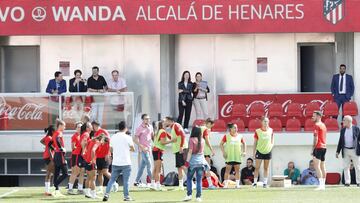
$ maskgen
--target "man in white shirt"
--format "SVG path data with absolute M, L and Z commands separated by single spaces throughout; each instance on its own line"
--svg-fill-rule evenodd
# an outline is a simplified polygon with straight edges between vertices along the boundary
M 127 91 L 127 87 L 125 79 L 119 77 L 119 71 L 117 70 L 113 70 L 111 74 L 112 74 L 112 80 L 109 82 L 108 87 L 109 88 L 108 91 L 111 92 L 116 92 L 120 93 L 121 92 L 125 92 Z
M 340 157 L 339 156 L 340 151 L 342 151 L 343 162 L 344 168 L 345 186 L 350 186 L 351 181 L 350 172 L 350 168 L 351 162 L 352 160 L 355 170 L 357 186 L 360 187 L 360 151 L 359 147 L 360 131 L 358 127 L 352 125 L 352 117 L 348 115 L 347 114 L 344 118 L 343 123 L 344 123 L 344 127 L 340 132 L 339 142 L 337 148 L 336 154 L 336 158 Z
M 108 91 L 111 92 L 115 92 L 119 94 L 121 94 L 121 92 L 125 92 L 127 91 L 127 87 L 126 82 L 123 78 L 119 77 L 119 71 L 117 70 L 113 70 L 111 74 L 112 74 L 112 79 L 109 83 L 108 87 L 109 87 Z M 115 111 L 123 112 L 125 107 L 125 96 L 123 95 L 119 95 L 121 96 L 111 96 L 110 103 L 113 107 Z M 124 115 L 124 118 L 126 118 L 126 115 Z
M 135 152 L 134 144 L 131 136 L 125 133 L 128 131 L 125 121 L 121 121 L 119 124 L 119 132 L 115 134 L 115 135 L 111 137 L 111 150 L 113 154 L 112 169 L 111 177 L 107 186 L 105 195 L 102 201 L 108 201 L 111 189 L 113 185 L 120 175 L 121 173 L 123 177 L 123 185 L 124 201 L 132 201 L 132 199 L 129 195 L 129 180 L 131 172 L 131 152 Z

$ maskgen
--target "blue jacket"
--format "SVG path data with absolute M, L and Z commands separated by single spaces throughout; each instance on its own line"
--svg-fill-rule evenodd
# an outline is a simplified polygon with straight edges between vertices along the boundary
M 50 79 L 52 80 L 49 80 L 46 90 L 46 92 L 52 94 L 52 90 L 56 90 L 57 88 L 56 80 L 54 79 Z M 65 80 L 61 80 L 60 83 L 60 87 L 58 89 L 58 94 L 61 94 L 66 92 L 67 90 L 66 86 L 66 82 Z
M 354 86 L 353 77 L 350 75 L 346 74 L 346 98 L 350 100 L 354 93 Z M 339 74 L 335 74 L 332 79 L 331 88 L 332 95 L 336 98 L 339 96 Z

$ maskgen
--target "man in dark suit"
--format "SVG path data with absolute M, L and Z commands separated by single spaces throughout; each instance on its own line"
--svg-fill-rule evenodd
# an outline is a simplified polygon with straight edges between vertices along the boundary
M 345 186 L 350 186 L 351 181 L 350 170 L 351 160 L 353 164 L 356 172 L 356 178 L 357 186 L 360 187 L 360 131 L 358 127 L 352 125 L 352 117 L 348 115 L 346 115 L 343 120 L 344 128 L 341 129 L 340 134 L 339 140 L 336 152 L 336 158 L 338 158 L 341 150 L 342 154 L 344 168 Z
M 346 65 L 342 64 L 341 64 L 339 68 L 339 74 L 335 74 L 332 79 L 331 88 L 332 95 L 339 108 L 343 106 L 344 103 L 350 101 L 354 93 L 354 86 L 353 77 L 350 75 L 346 74 Z
M 79 70 L 75 70 L 74 73 L 75 78 L 70 79 L 69 84 L 69 92 L 87 92 L 87 88 L 85 84 L 86 80 L 81 77 L 82 76 L 82 72 Z
M 63 79 L 62 73 L 59 71 L 58 71 L 54 73 L 55 79 L 53 79 L 49 80 L 46 90 L 47 93 L 54 94 L 61 94 L 66 92 L 67 90 L 66 85 L 66 81 L 64 80 Z

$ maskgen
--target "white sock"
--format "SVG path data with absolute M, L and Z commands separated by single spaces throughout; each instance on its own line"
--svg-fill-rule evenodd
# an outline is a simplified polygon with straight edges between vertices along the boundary
M 103 192 L 103 186 L 99 186 L 99 191 Z
M 159 181 L 157 182 L 156 183 L 156 187 L 159 188 L 161 187 L 161 185 Z
M 212 186 L 213 186 L 213 184 L 211 178 L 212 177 L 207 177 L 207 179 L 209 187 Z
M 240 180 L 236 180 L 236 186 L 239 186 L 240 184 Z
M 228 186 L 229 180 L 225 180 L 224 183 L 224 187 L 227 188 Z
M 69 183 L 69 190 L 72 190 L 73 188 L 73 184 Z
M 83 190 L 83 185 L 82 184 L 78 184 L 78 190 Z
M 268 180 L 267 176 L 266 179 L 264 176 L 263 181 L 266 186 L 268 181 Z
M 257 184 L 258 178 L 259 177 L 254 177 L 254 184 Z
M 183 180 L 179 180 L 179 187 L 183 187 Z
M 45 192 L 50 193 L 50 182 L 45 182 Z
M 155 185 L 155 180 L 151 180 L 151 186 L 154 187 Z

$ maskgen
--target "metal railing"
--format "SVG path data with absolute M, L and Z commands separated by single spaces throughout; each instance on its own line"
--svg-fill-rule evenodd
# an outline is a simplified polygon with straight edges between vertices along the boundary
M 130 129 L 134 123 L 135 111 L 134 92 L 114 93 L 68 93 L 60 95 L 52 95 L 41 93 L 6 93 L 0 94 L 0 132 L 5 131 L 9 132 L 14 131 L 38 131 L 43 129 L 49 125 L 55 124 L 57 118 L 64 120 L 67 124 L 67 129 L 73 130 L 75 122 L 80 121 L 84 115 L 88 115 L 90 119 L 99 121 L 103 126 L 110 130 L 115 130 L 118 122 L 125 119 Z

